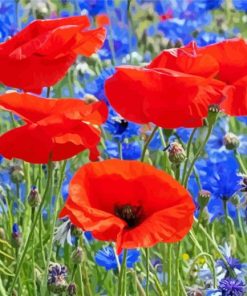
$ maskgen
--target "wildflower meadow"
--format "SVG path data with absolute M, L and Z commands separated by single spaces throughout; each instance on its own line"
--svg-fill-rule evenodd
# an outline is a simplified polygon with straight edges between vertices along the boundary
M 0 296 L 187 296 L 247 296 L 247 23 L 247 0 L 9 0 L 0 0 Z

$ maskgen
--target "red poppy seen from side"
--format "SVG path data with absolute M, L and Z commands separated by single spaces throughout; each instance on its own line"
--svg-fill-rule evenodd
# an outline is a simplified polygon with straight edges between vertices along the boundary
M 51 161 L 60 161 L 71 157 L 89 148 L 91 160 L 97 160 L 99 154 L 97 151 L 97 145 L 100 140 L 100 130 L 94 126 L 99 125 L 106 120 L 108 113 L 106 105 L 102 102 L 98 102 L 88 105 L 83 101 L 76 99 L 46 99 L 27 94 L 22 94 L 14 92 L 0 96 L 0 109 L 6 110 L 12 112 L 20 117 L 25 123 L 24 125 L 13 129 L 5 133 L 0 136 L 0 154 L 9 159 L 18 158 L 33 163 L 47 163 L 51 157 Z
M 21 89 L 25 91 L 40 93 L 43 87 L 51 86 L 64 77 L 68 69 L 74 62 L 78 54 L 89 56 L 97 51 L 102 45 L 104 41 L 106 33 L 105 28 L 99 28 L 91 30 L 87 30 L 90 24 L 89 20 L 87 16 L 76 16 L 52 20 L 37 20 L 33 22 L 10 39 L 0 44 L 0 82 L 8 86 Z

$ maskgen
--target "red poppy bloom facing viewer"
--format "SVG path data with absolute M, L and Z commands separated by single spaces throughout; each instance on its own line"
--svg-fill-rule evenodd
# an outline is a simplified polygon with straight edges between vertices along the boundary
M 193 213 L 195 209 L 192 199 L 188 191 L 175 180 L 170 175 L 147 164 L 136 161 L 126 161 L 114 159 L 100 162 L 87 164 L 80 168 L 74 176 L 70 184 L 69 191 L 69 196 L 63 209 L 60 214 L 60 217 L 69 217 L 73 224 L 87 231 L 92 231 L 94 237 L 100 240 L 113 241 L 117 243 L 118 254 L 124 248 L 150 247 L 159 242 L 174 242 L 179 241 L 187 234 L 191 227 L 193 222 Z
M 40 93 L 43 87 L 53 85 L 65 75 L 68 69 L 74 62 L 78 54 L 89 56 L 97 51 L 102 45 L 104 41 L 106 32 L 104 28 L 99 28 L 92 30 L 85 30 L 91 25 L 87 16 L 76 16 L 52 20 L 37 20 L 33 22 L 6 42 L 0 43 L 0 82 L 8 86 L 21 89 L 25 91 Z
M 108 112 L 105 104 L 101 102 L 97 102 L 89 105 L 82 101 L 77 99 L 44 99 L 28 94 L 22 94 L 14 92 L 0 96 L 0 108 L 12 112 L 17 115 L 27 123 L 25 125 L 13 129 L 0 136 L 0 154 L 9 159 L 18 158 L 33 163 L 46 163 L 50 160 L 55 161 L 63 160 L 71 157 L 81 152 L 86 149 L 90 149 L 90 156 L 91 160 L 96 160 L 98 156 L 97 145 L 100 140 L 100 131 L 92 125 L 100 125 L 106 120 Z

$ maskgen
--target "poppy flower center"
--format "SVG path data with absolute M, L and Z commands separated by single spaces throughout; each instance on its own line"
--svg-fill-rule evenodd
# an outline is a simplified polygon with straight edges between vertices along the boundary
M 120 205 L 122 206 L 117 205 L 115 208 L 115 212 L 116 216 L 117 216 L 123 220 L 127 223 L 129 227 L 133 227 L 137 225 L 139 223 L 140 219 L 141 212 L 142 210 L 141 206 L 134 206 L 127 204 L 125 205 Z

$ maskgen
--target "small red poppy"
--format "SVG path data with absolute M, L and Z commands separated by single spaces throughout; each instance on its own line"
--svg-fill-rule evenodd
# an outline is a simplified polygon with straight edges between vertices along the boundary
M 219 66 L 219 72 L 216 78 L 234 87 L 231 95 L 228 95 L 227 99 L 222 102 L 222 108 L 227 114 L 235 116 L 247 116 L 247 83 L 246 85 L 247 77 L 247 44 L 245 40 L 237 38 L 234 38 L 210 45 L 205 47 L 199 48 L 199 54 L 204 55 L 209 55 L 214 58 L 218 62 Z
M 187 190 L 168 174 L 147 164 L 136 161 L 126 161 L 113 159 L 95 163 L 89 163 L 80 168 L 72 178 L 69 189 L 69 196 L 63 209 L 60 214 L 60 217 L 69 217 L 73 224 L 87 231 L 92 231 L 93 236 L 99 240 L 114 241 L 117 243 L 118 254 L 124 248 L 128 249 L 140 247 L 150 247 L 159 242 L 175 242 L 179 241 L 187 234 L 191 227 L 193 222 L 193 215 L 195 208 L 191 197 Z
M 46 163 L 50 160 L 57 161 L 67 159 L 81 152 L 86 149 L 90 149 L 90 156 L 91 160 L 96 160 L 98 156 L 97 147 L 96 147 L 100 140 L 100 131 L 92 125 L 100 125 L 106 120 L 108 112 L 105 104 L 101 102 L 97 102 L 89 105 L 82 101 L 77 99 L 45 99 L 28 94 L 22 94 L 13 92 L 0 96 L 0 108 L 12 112 L 25 121 L 25 125 L 13 129 L 0 136 L 0 154 L 9 159 L 18 158 L 33 163 Z
M 78 54 L 89 56 L 97 51 L 102 45 L 104 41 L 106 32 L 104 28 L 99 28 L 92 30 L 84 30 L 91 25 L 87 16 L 76 16 L 52 20 L 37 20 L 33 22 L 6 42 L 0 43 L 0 82 L 8 86 L 13 87 L 32 92 L 40 93 L 43 87 L 53 85 L 65 75 L 68 69 L 74 62 Z
M 206 78 L 171 70 L 160 66 L 153 68 L 152 64 L 147 67 L 122 66 L 116 68 L 116 73 L 106 81 L 105 86 L 106 94 L 111 104 L 119 114 L 128 120 L 135 122 L 144 124 L 151 122 L 161 127 L 167 128 L 190 127 L 198 127 L 203 125 L 203 119 L 207 117 L 209 105 L 221 103 L 224 97 L 222 93 L 225 83 L 210 78 Z

